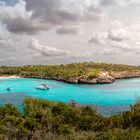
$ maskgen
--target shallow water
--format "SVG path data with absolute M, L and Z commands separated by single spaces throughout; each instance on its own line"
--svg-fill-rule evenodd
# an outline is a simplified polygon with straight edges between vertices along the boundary
M 18 107 L 20 107 L 21 106 L 24 99 L 29 96 L 40 99 L 46 99 L 54 101 L 61 101 L 66 103 L 72 101 L 70 100 L 74 100 L 78 103 L 84 105 L 94 105 L 98 106 L 99 112 L 102 114 L 112 114 L 124 111 L 129 109 L 129 105 L 135 104 L 136 100 L 140 99 L 140 80 L 139 78 L 135 79 L 123 80 L 119 80 L 112 84 L 108 84 L 102 85 L 101 84 L 95 85 L 79 85 L 69 84 L 62 82 L 51 80 L 27 79 L 29 78 L 17 78 L 15 79 L 0 79 L 0 105 L 2 105 L 6 103 L 10 103 L 14 104 Z M 37 90 L 34 88 L 42 83 L 46 83 L 52 88 L 49 90 L 44 91 L 42 90 Z M 14 88 L 12 89 L 14 90 L 10 91 L 5 90 L 9 87 Z

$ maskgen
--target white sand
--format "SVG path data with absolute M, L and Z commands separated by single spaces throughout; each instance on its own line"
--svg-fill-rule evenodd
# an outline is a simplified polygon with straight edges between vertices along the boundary
M 0 76 L 0 79 L 13 78 L 20 78 L 20 76 L 13 75 L 11 76 Z

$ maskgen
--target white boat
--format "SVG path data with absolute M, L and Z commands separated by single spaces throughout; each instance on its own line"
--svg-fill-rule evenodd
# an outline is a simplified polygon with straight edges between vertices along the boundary
M 46 84 L 40 84 L 39 86 L 35 87 L 37 90 L 47 90 L 51 88 Z M 41 79 L 43 79 L 42 76 L 42 69 L 41 72 Z
M 46 84 L 41 84 L 41 85 L 36 87 L 36 89 L 41 90 L 47 90 L 51 88 Z

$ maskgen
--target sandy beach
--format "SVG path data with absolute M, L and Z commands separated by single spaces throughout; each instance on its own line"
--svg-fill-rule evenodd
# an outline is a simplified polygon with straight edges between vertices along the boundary
M 14 75 L 10 76 L 0 76 L 0 79 L 13 78 L 20 78 L 20 76 Z

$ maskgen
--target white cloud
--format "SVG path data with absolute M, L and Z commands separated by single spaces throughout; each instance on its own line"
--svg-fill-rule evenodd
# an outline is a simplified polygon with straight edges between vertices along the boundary
M 131 32 L 136 32 L 134 33 L 139 32 L 140 32 L 140 24 L 135 24 L 130 26 L 129 25 L 128 30 Z
M 118 20 L 116 20 L 112 21 L 109 25 L 109 29 L 120 29 L 124 28 L 123 24 Z
M 123 7 L 134 6 L 138 6 L 140 3 L 140 1 L 138 0 L 98 0 L 100 1 L 100 5 L 104 7 L 114 7 L 112 8 L 117 7 Z
M 25 8 L 25 2 L 21 1 L 18 3 L 13 7 L 5 5 L 0 5 L 0 19 L 1 23 L 3 23 L 7 28 L 10 32 L 15 33 L 20 33 L 33 34 L 39 31 L 44 30 L 48 30 L 49 26 L 49 25 L 45 23 L 41 23 L 40 21 L 35 19 L 31 19 L 31 13 L 33 12 L 27 12 Z
M 66 58 L 70 58 L 71 55 L 78 56 L 77 59 L 88 58 L 92 60 L 93 57 L 98 56 L 101 60 L 105 60 L 108 56 L 108 60 L 116 61 L 124 60 L 124 62 L 128 63 L 132 62 L 125 56 L 129 53 L 130 57 L 139 58 L 140 46 L 140 20 L 139 16 L 140 8 L 140 0 L 21 0 L 17 3 L 12 5 L 7 5 L 4 1 L 0 3 L 0 38 L 0 61 L 4 60 L 11 64 L 11 61 L 15 61 L 15 65 L 17 62 L 28 63 L 40 63 L 53 62 L 57 62 L 61 59 L 66 59 L 61 62 L 67 61 Z M 91 36 L 87 44 L 87 38 L 91 35 Z M 112 57 L 116 56 L 116 60 L 112 59 Z M 49 46 L 43 45 L 41 44 L 49 44 Z M 73 53 L 68 53 L 66 50 L 67 50 Z M 82 33 L 81 37 L 78 35 Z M 34 38 L 33 40 L 30 38 Z
M 55 48 L 50 47 L 45 45 L 41 45 L 38 40 L 34 39 L 33 39 L 29 41 L 29 43 L 28 47 L 37 51 L 37 53 L 41 54 L 42 56 L 49 57 L 53 57 L 67 55 L 70 53 L 67 51 L 59 50 Z
M 123 51 L 130 50 L 131 50 L 131 47 L 125 42 L 120 42 L 112 41 L 111 44 L 112 46 L 125 50 Z
M 128 6 L 136 6 L 140 7 L 140 1 L 138 0 L 129 0 L 128 2 Z
M 106 40 L 108 36 L 107 33 L 94 33 L 91 38 L 90 37 L 89 43 L 101 44 L 105 44 L 105 40 Z
M 67 2 L 64 0 L 39 0 L 41 1 L 35 0 L 24 0 L 26 3 L 26 10 L 31 11 L 32 11 L 32 17 L 34 18 L 38 18 L 42 20 L 42 21 L 46 21 L 50 23 L 51 24 L 55 25 L 62 24 L 82 22 L 84 20 L 92 21 L 96 21 L 96 20 L 100 19 L 100 18 L 102 11 L 97 6 L 95 9 L 94 5 L 91 4 L 90 1 L 85 1 L 86 4 L 85 5 L 79 1 L 68 0 L 70 1 L 68 2 Z
M 113 30 L 110 30 L 108 34 L 108 38 L 111 40 L 116 41 L 122 41 L 128 38 L 128 36 L 129 36 L 127 31 L 124 29 L 117 29 Z
M 103 55 L 109 55 L 107 56 L 119 54 L 121 52 L 117 49 L 102 49 L 104 50 L 98 53 L 100 56 L 100 54 Z
M 5 25 L 10 32 L 15 33 L 19 33 L 34 34 L 40 31 L 52 29 L 57 28 L 57 26 L 63 26 L 65 30 L 67 29 L 68 31 L 68 26 L 72 25 L 76 27 L 77 25 L 81 26 L 81 23 L 94 22 L 100 21 L 101 18 L 102 20 L 103 15 L 102 11 L 99 7 L 95 7 L 95 5 L 88 4 L 84 5 L 84 4 L 77 3 L 71 0 L 69 3 L 64 0 L 26 0 L 22 0 L 13 7 L 4 4 L 0 4 L 0 10 L 1 8 L 0 14 L 0 18 L 1 22 Z M 70 28 L 68 33 L 69 34 L 70 32 Z M 73 7 L 73 10 L 70 9 Z M 89 3 L 87 2 L 85 1 L 85 3 Z
M 128 26 L 124 26 L 121 22 L 117 21 L 113 22 L 112 21 L 109 27 L 108 31 L 106 31 L 106 35 L 104 32 L 98 32 L 93 35 L 88 42 L 96 44 L 96 45 L 104 47 L 106 50 L 107 48 L 107 54 L 111 53 L 114 48 L 117 49 L 119 49 L 118 52 L 129 52 L 133 54 L 136 52 L 140 52 L 140 44 L 139 46 L 140 38 L 139 39 L 140 31 L 140 26 L 139 24 Z M 106 52 L 102 50 L 103 54 Z M 116 51 L 118 50 L 114 50 Z
M 45 57 L 47 60 L 50 56 L 53 60 L 53 58 L 58 57 L 65 56 L 69 54 L 69 52 L 43 45 L 39 44 L 38 40 L 37 40 L 34 38 L 33 40 L 32 37 L 23 35 L 18 36 L 20 35 L 13 34 L 9 32 L 3 27 L 2 29 L 0 28 L 0 65 L 13 64 L 17 65 L 18 63 L 20 65 L 25 64 L 29 64 L 36 63 L 41 60 L 44 62 L 45 60 L 44 61 Z

